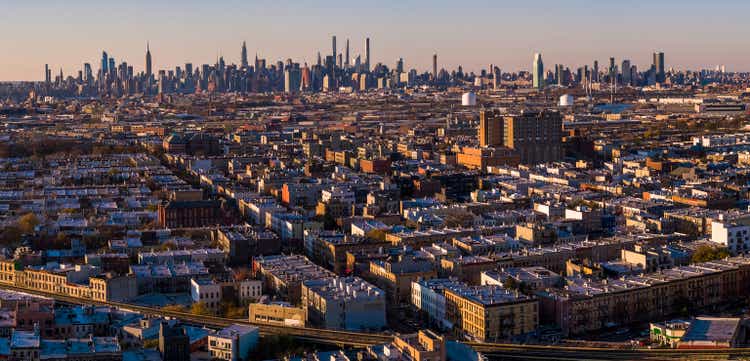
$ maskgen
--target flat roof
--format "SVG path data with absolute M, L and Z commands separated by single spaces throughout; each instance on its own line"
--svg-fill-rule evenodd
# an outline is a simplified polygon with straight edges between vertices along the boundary
M 724 318 L 702 317 L 698 317 L 690 321 L 690 326 L 681 341 L 685 342 L 696 341 L 717 341 L 730 342 L 734 337 L 739 327 L 740 318 Z

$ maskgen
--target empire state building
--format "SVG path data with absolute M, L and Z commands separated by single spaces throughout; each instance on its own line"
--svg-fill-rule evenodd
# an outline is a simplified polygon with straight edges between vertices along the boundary
M 151 78 L 152 74 L 152 58 L 151 56 L 149 44 L 147 42 L 146 62 L 145 68 L 146 70 L 146 76 L 147 78 Z

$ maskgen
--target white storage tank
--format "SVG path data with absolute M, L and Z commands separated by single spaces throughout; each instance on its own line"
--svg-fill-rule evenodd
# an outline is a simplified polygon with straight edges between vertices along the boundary
M 574 98 L 573 96 L 569 94 L 564 94 L 566 95 L 562 95 L 559 99 L 559 106 L 563 107 L 567 106 L 571 106 L 574 105 Z
M 476 106 L 476 94 L 473 92 L 467 92 L 462 95 L 462 106 Z

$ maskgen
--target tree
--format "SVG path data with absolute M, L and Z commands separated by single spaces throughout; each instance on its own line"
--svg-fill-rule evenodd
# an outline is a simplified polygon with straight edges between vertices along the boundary
M 247 319 L 248 315 L 248 306 L 238 305 L 234 302 L 226 301 L 220 304 L 220 310 L 221 310 L 220 314 L 224 317 L 234 319 Z
M 36 227 L 40 222 L 36 215 L 32 213 L 27 213 L 19 218 L 18 222 L 18 228 L 21 232 L 26 234 L 33 233 Z
M 259 340 L 258 346 L 252 354 L 250 359 L 255 360 L 281 359 L 287 356 L 303 353 L 306 349 L 302 345 L 296 342 L 290 335 L 271 335 L 263 337 Z
M 246 267 L 238 267 L 234 270 L 233 279 L 237 281 L 242 281 L 250 278 L 252 273 L 251 270 Z
M 158 249 L 162 251 L 173 250 L 177 249 L 178 248 L 176 244 L 174 242 L 170 241 L 163 243 L 162 244 L 158 246 Z
M 531 290 L 528 284 L 524 283 L 526 282 L 519 281 L 509 276 L 504 280 L 503 285 L 503 287 L 510 290 L 514 290 L 525 294 L 530 292 Z
M 725 258 L 729 256 L 729 253 L 727 249 L 723 247 L 713 247 L 709 245 L 702 245 L 697 247 L 691 259 L 692 263 L 698 263 L 707 262 L 711 261 Z
M 54 240 L 53 241 L 51 246 L 55 249 L 61 249 L 70 247 L 70 239 L 68 235 L 63 232 L 58 232 Z
M 144 340 L 143 344 L 143 348 L 146 349 L 150 349 L 157 348 L 159 343 L 159 340 L 157 339 L 147 339 L 149 340 Z
M 176 305 L 168 305 L 161 308 L 163 310 L 169 312 L 186 312 L 186 308 L 184 306 L 175 304 Z
M 384 230 L 380 229 L 374 229 L 367 232 L 366 235 L 367 238 L 379 241 L 385 241 L 386 239 L 386 233 Z
M 213 312 L 208 308 L 204 302 L 197 302 L 193 303 L 190 309 L 190 313 L 197 315 L 208 316 L 213 315 Z
M 503 283 L 503 287 L 507 289 L 514 290 L 518 288 L 519 287 L 518 283 L 515 279 L 511 277 L 507 277 L 504 281 Z

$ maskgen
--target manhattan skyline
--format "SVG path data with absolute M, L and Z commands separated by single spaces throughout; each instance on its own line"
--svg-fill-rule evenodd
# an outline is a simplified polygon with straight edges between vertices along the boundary
M 79 70 L 84 62 L 96 63 L 101 50 L 107 50 L 113 57 L 131 62 L 137 71 L 144 71 L 143 55 L 148 41 L 151 46 L 154 69 L 167 69 L 186 62 L 213 63 L 220 54 L 230 63 L 239 63 L 239 44 L 246 40 L 250 58 L 257 54 L 271 61 L 291 59 L 297 62 L 315 63 L 317 51 L 325 52 L 330 46 L 330 35 L 337 35 L 342 48 L 347 38 L 351 41 L 352 57 L 364 53 L 364 38 L 371 37 L 373 64 L 380 62 L 392 66 L 402 56 L 406 67 L 424 71 L 430 70 L 432 53 L 439 53 L 441 68 L 452 69 L 461 64 L 466 71 L 478 71 L 491 63 L 509 71 L 531 70 L 531 53 L 540 52 L 551 62 L 576 66 L 611 57 L 628 58 L 636 65 L 649 65 L 652 52 L 658 49 L 670 55 L 669 65 L 677 69 L 699 69 L 725 65 L 728 71 L 747 71 L 750 51 L 741 45 L 744 21 L 740 19 L 750 6 L 736 1 L 718 0 L 710 10 L 697 1 L 637 1 L 624 8 L 620 5 L 575 1 L 562 5 L 543 0 L 534 6 L 515 1 L 466 3 L 462 6 L 445 2 L 382 2 L 378 5 L 329 2 L 323 5 L 280 3 L 223 1 L 210 6 L 198 1 L 188 1 L 176 6 L 157 0 L 152 2 L 134 1 L 126 8 L 86 1 L 72 1 L 65 4 L 43 1 L 32 4 L 7 4 L 8 11 L 0 16 L 0 30 L 11 35 L 0 38 L 0 46 L 7 51 L 0 61 L 0 81 L 41 80 L 40 70 L 48 62 L 56 74 L 61 68 L 67 75 Z

